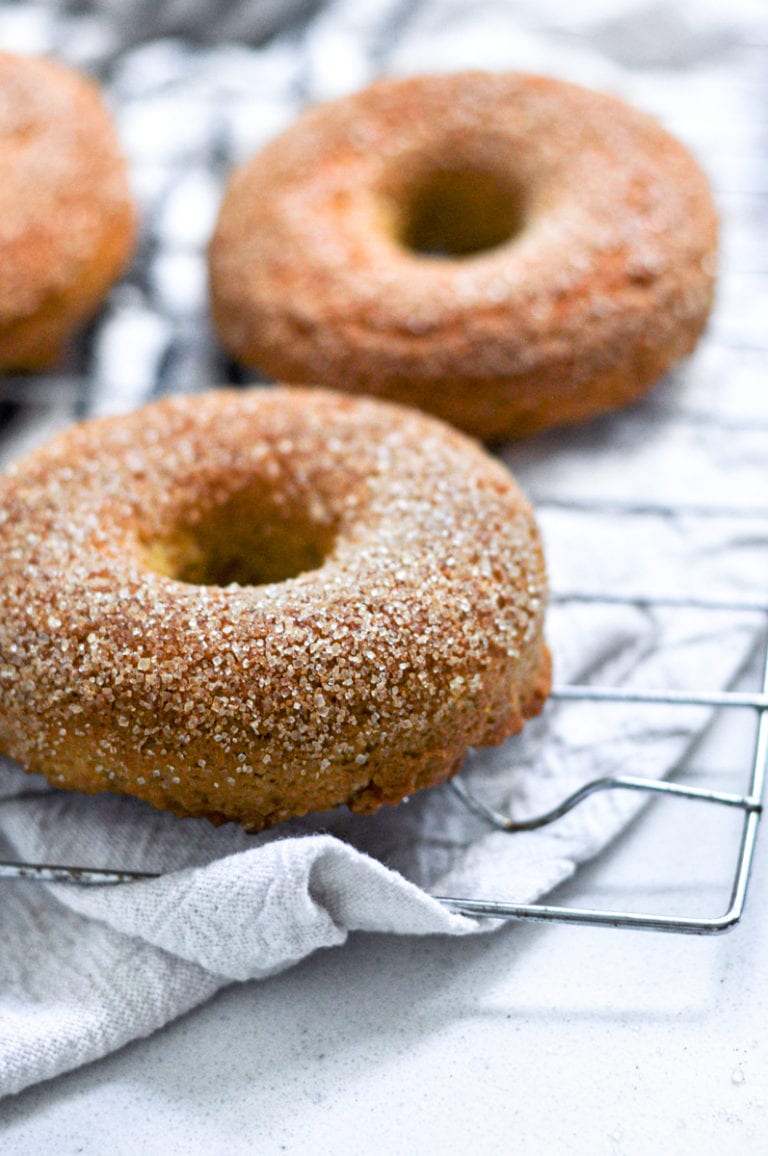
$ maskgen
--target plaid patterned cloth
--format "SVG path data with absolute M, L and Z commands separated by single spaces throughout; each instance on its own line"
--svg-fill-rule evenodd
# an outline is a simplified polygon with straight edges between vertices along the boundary
M 708 16 L 689 5 L 629 3 L 616 18 L 605 17 L 603 4 L 579 4 L 576 12 L 547 12 L 549 5 L 493 0 L 483 6 L 482 18 L 451 0 L 338 0 L 325 6 L 290 4 L 281 9 L 286 26 L 280 31 L 276 5 L 231 5 L 206 0 L 172 8 L 191 33 L 211 39 L 231 33 L 236 12 L 241 28 L 255 39 L 273 30 L 272 39 L 255 47 L 225 42 L 206 48 L 187 40 L 156 39 L 125 49 L 138 32 L 165 31 L 159 6 L 128 0 L 124 4 L 0 3 L 0 45 L 25 51 L 48 52 L 93 71 L 104 82 L 129 160 L 143 226 L 134 262 L 89 328 L 74 341 L 67 362 L 50 375 L 6 378 L 0 384 L 0 465 L 79 416 L 127 410 L 160 395 L 244 381 L 245 373 L 228 361 L 211 333 L 208 315 L 205 253 L 227 172 L 293 119 L 306 103 L 343 94 L 383 72 L 441 70 L 465 66 L 524 67 L 616 89 L 656 112 L 707 160 L 718 157 L 721 199 L 728 216 L 726 262 L 738 268 L 741 282 L 731 281 L 725 292 L 738 295 L 728 318 L 741 346 L 761 346 L 765 311 L 756 307 L 753 284 L 742 281 L 765 270 L 765 166 L 756 174 L 755 113 L 764 94 L 760 66 L 768 16 L 729 17 L 729 5 Z M 742 58 L 733 72 L 739 82 L 714 95 L 701 84 L 714 60 L 726 60 L 741 41 Z M 316 12 L 311 21 L 296 24 L 298 9 Z

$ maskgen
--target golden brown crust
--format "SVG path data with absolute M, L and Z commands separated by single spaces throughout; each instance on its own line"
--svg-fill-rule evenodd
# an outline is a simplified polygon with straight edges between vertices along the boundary
M 542 636 L 546 581 L 539 539 L 529 507 L 508 472 L 472 441 L 431 418 L 388 404 L 315 390 L 280 388 L 166 400 L 126 417 L 96 420 L 73 428 L 0 477 L 0 750 L 62 787 L 130 793 L 176 813 L 237 820 L 254 831 L 293 815 L 344 804 L 369 812 L 453 774 L 469 746 L 500 742 L 540 709 L 549 688 L 549 658 Z
M 51 60 L 0 53 L 0 369 L 41 369 L 57 359 L 68 336 L 93 313 L 131 253 L 135 231 L 135 213 L 128 190 L 126 171 L 110 118 L 94 83 L 75 71 Z
M 555 80 L 520 74 L 463 73 L 377 83 L 361 93 L 310 111 L 233 175 L 210 249 L 213 314 L 220 336 L 234 356 L 281 379 L 330 384 L 419 406 L 483 438 L 513 436 L 584 419 L 632 401 L 695 345 L 712 305 L 718 223 L 706 179 L 688 151 L 652 119 L 615 98 Z M 426 182 L 444 182 L 446 174 L 483 174 L 481 179 L 507 191 L 520 227 L 507 242 L 450 260 L 411 251 L 403 241 L 413 227 L 414 193 Z M 485 193 L 490 212 L 498 214 L 502 198 Z

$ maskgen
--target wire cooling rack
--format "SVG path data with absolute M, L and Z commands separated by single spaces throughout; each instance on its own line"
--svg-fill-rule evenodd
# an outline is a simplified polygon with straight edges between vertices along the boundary
M 757 716 L 751 755 L 744 763 L 745 793 L 704 789 L 669 781 L 619 775 L 591 780 L 545 813 L 520 822 L 487 806 L 464 788 L 459 778 L 452 781 L 453 790 L 469 808 L 499 830 L 513 833 L 538 829 L 553 823 L 598 791 L 631 791 L 673 799 L 685 799 L 742 811 L 743 819 L 737 846 L 728 906 L 721 914 L 706 917 L 669 915 L 544 904 L 518 904 L 440 896 L 440 900 L 451 910 L 462 914 L 508 920 L 533 920 L 704 935 L 729 931 L 740 921 L 746 901 L 759 824 L 763 808 L 768 752 L 768 599 L 755 601 L 598 593 L 562 595 L 563 600 L 619 605 L 759 613 L 764 627 L 759 648 L 760 687 L 752 691 L 672 690 L 652 687 L 636 688 L 575 684 L 554 686 L 552 699 L 602 703 L 616 702 L 678 707 L 700 706 L 711 708 L 714 721 L 723 711 L 734 710 L 745 716 Z M 754 509 L 611 502 L 565 503 L 558 501 L 557 505 L 596 513 L 604 512 L 630 519 L 638 514 L 681 515 L 702 517 L 758 518 L 768 526 L 768 509 Z
M 733 928 L 740 921 L 746 900 L 764 796 L 768 747 L 768 598 L 739 601 L 657 595 L 615 595 L 600 589 L 591 594 L 554 593 L 553 599 L 624 605 L 757 613 L 762 619 L 759 687 L 752 690 L 685 690 L 571 684 L 554 686 L 552 699 L 590 703 L 656 704 L 659 709 L 708 708 L 712 722 L 734 711 L 751 735 L 751 753 L 727 774 L 741 770 L 742 794 L 623 774 L 588 782 L 545 814 L 522 821 L 497 812 L 467 790 L 459 776 L 450 785 L 465 806 L 493 827 L 511 834 L 553 824 L 596 792 L 633 792 L 663 798 L 668 806 L 706 806 L 741 813 L 741 823 L 732 850 L 734 872 L 726 911 L 709 917 L 670 915 L 539 903 L 519 904 L 488 899 L 441 896 L 438 901 L 453 912 L 498 920 L 530 920 L 696 934 L 716 934 Z M 731 47 L 741 53 L 720 103 L 697 105 L 706 94 L 694 84 L 684 99 L 706 137 L 708 154 L 715 160 L 714 182 L 730 233 L 730 250 L 721 285 L 740 278 L 750 287 L 742 297 L 746 318 L 732 308 L 724 326 L 716 322 L 707 342 L 727 355 L 761 358 L 768 352 L 761 300 L 768 301 L 768 253 L 765 242 L 768 207 L 768 167 L 764 155 L 768 42 L 759 37 Z M 69 375 L 0 381 L 0 460 L 18 454 L 67 422 L 90 413 L 100 390 L 93 383 L 93 349 L 99 345 L 98 324 L 75 349 Z M 758 519 L 767 529 L 762 537 L 768 542 L 768 507 L 711 508 L 703 504 L 667 505 L 633 502 L 583 502 L 538 498 L 538 510 L 556 506 L 618 516 L 625 533 L 631 533 L 633 519 L 646 514 L 701 518 L 722 517 Z M 115 885 L 156 877 L 152 874 L 41 863 L 0 862 L 0 879 L 26 879 L 91 886 Z M 132 405 L 180 387 L 170 370 L 185 362 L 173 340 L 139 391 L 131 395 Z M 168 322 L 154 294 L 151 264 L 137 264 L 129 289 L 148 310 Z M 150 219 L 147 253 L 164 252 L 165 241 Z M 219 380 L 241 381 L 235 366 L 220 365 Z M 201 340 L 194 324 L 185 330 L 187 340 Z M 678 82 L 669 75 L 664 83 L 689 83 L 682 73 Z
M 686 800 L 743 812 L 728 906 L 724 912 L 710 917 L 669 915 L 539 903 L 519 904 L 495 900 L 438 896 L 438 901 L 454 913 L 498 920 L 528 920 L 706 935 L 729 931 L 740 921 L 746 900 L 763 803 L 768 755 L 768 600 L 738 601 L 667 596 L 623 595 L 596 593 L 553 595 L 554 600 L 635 606 L 760 613 L 765 627 L 760 648 L 761 683 L 758 690 L 683 691 L 658 688 L 629 688 L 586 684 L 564 684 L 553 687 L 553 701 L 614 702 L 658 705 L 672 709 L 693 706 L 710 708 L 714 718 L 723 711 L 736 711 L 745 716 L 757 716 L 751 755 L 744 768 L 745 793 L 705 789 L 670 781 L 620 775 L 590 780 L 546 813 L 520 821 L 494 810 L 466 788 L 458 776 L 450 785 L 457 797 L 468 809 L 492 826 L 511 835 L 551 825 L 597 791 L 629 791 L 674 800 Z M 159 877 L 154 873 L 23 862 L 0 862 L 0 879 L 23 879 L 94 886 L 122 884 Z M 768 509 L 733 509 L 628 503 L 556 503 L 552 504 L 621 516 L 628 520 L 639 514 L 748 517 L 764 519 L 768 530 Z

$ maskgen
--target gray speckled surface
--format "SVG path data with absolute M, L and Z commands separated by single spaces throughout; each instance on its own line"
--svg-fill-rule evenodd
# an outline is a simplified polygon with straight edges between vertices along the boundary
M 0 1111 L 0 1145 L 5 1156 L 30 1156 L 37 1153 L 131 1156 L 138 1151 L 165 1156 L 326 1152 L 335 1156 L 374 1156 L 415 1151 L 431 1154 L 535 1152 L 582 1156 L 689 1156 L 751 1156 L 762 1152 L 768 1113 L 766 1101 L 768 1004 L 764 981 L 768 934 L 768 866 L 762 846 L 745 924 L 726 938 L 702 939 L 562 927 L 520 926 L 480 940 L 416 939 L 358 935 L 342 950 L 320 953 L 279 978 L 233 987 L 146 1041 L 138 1041 L 105 1060 L 5 1100 Z M 685 817 L 674 807 L 658 807 L 613 852 L 557 897 L 564 901 L 655 906 L 677 876 L 680 888 L 715 904 L 723 889 L 713 881 L 728 850 L 699 814 Z M 718 769 L 740 749 L 726 732 L 697 762 Z

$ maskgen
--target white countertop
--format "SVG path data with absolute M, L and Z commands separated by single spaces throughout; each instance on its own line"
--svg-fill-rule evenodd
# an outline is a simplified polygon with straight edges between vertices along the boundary
M 620 1154 L 689 1153 L 739 1156 L 766 1151 L 768 1082 L 768 992 L 764 981 L 768 947 L 768 847 L 762 839 L 743 923 L 728 935 L 707 938 L 567 926 L 518 925 L 472 940 L 397 938 L 358 934 L 345 947 L 318 954 L 277 978 L 230 987 L 203 1007 L 104 1060 L 8 1099 L 0 1107 L 0 1150 L 4 1156 L 158 1153 L 323 1153 L 334 1154 L 506 1152 Z M 666 800 L 654 805 L 617 845 L 557 896 L 565 902 L 592 902 L 641 910 L 698 909 L 713 915 L 725 908 L 740 818 L 690 802 Z M 699 781 L 715 785 L 707 770 L 732 762 L 734 735 L 724 726 L 695 758 Z

